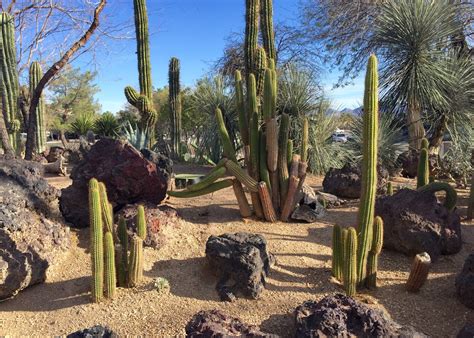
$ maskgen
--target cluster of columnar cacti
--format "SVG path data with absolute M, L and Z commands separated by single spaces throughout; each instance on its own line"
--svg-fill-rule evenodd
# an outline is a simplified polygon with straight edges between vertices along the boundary
M 12 15 L 2 11 L 0 21 L 0 60 L 1 64 L 0 71 L 0 76 L 2 103 L 7 130 L 12 148 L 18 152 L 20 140 L 19 134 L 21 126 L 21 122 L 18 118 L 18 106 L 19 84 L 17 66 L 15 39 L 15 34 L 14 21 Z
M 378 126 L 378 85 L 377 62 L 375 55 L 371 55 L 368 62 L 365 83 L 363 125 L 363 150 L 361 196 L 358 218 L 358 229 L 350 228 L 346 234 L 337 229 L 334 230 L 333 247 L 333 273 L 336 278 L 343 281 L 347 295 L 352 296 L 356 291 L 356 287 L 365 285 L 371 287 L 376 287 L 377 260 L 382 247 L 383 235 L 383 223 L 380 217 L 374 217 L 377 179 L 377 148 Z M 339 275 L 342 270 L 342 276 Z
M 148 18 L 146 4 L 146 0 L 134 0 L 134 12 L 137 49 L 138 69 L 140 93 L 137 92 L 133 87 L 127 86 L 124 91 L 128 102 L 139 110 L 141 117 L 141 128 L 148 130 L 150 142 L 154 142 L 154 129 L 157 119 L 157 113 L 153 106 L 151 69 L 150 62 L 149 36 L 148 27 Z
M 38 105 L 35 112 L 36 116 L 36 143 L 35 141 L 36 149 L 36 153 L 41 153 L 45 151 L 45 147 L 46 137 L 44 115 L 45 107 L 45 103 L 41 94 Z M 41 66 L 38 62 L 34 62 L 30 65 L 29 74 L 29 91 L 30 97 L 32 97 L 37 86 L 43 75 Z
M 115 237 L 119 239 L 119 244 L 114 244 L 114 232 L 113 211 L 112 206 L 108 200 L 105 184 L 93 178 L 89 182 L 89 206 L 91 245 L 90 249 L 92 261 L 92 298 L 93 302 L 100 302 L 103 298 L 114 299 L 117 284 L 124 287 L 137 285 L 143 275 L 143 242 L 146 237 L 146 226 L 145 211 L 143 206 L 138 207 L 136 222 L 137 224 L 137 234 L 133 237 L 129 255 L 129 245 L 127 228 L 125 219 L 121 218 L 119 219 L 117 231 Z
M 171 131 L 172 151 L 175 157 L 179 159 L 180 153 L 181 124 L 181 112 L 182 108 L 181 104 L 180 87 L 180 66 L 179 59 L 174 57 L 170 59 L 169 68 L 169 102 L 171 114 Z
M 216 108 L 216 119 L 225 158 L 194 188 L 192 186 L 183 191 L 169 192 L 169 196 L 182 197 L 190 197 L 202 195 L 232 185 L 243 217 L 249 217 L 252 211 L 243 189 L 244 185 L 250 193 L 253 212 L 257 217 L 272 222 L 276 221 L 279 213 L 282 221 L 288 220 L 297 203 L 296 199 L 305 179 L 307 166 L 308 128 L 308 121 L 304 118 L 302 140 L 298 140 L 298 147 L 293 145 L 294 140 L 288 139 L 290 125 L 289 116 L 285 114 L 278 115 L 276 110 L 277 92 L 277 75 L 275 67 L 275 57 L 272 16 L 272 1 L 246 0 L 245 70 L 245 82 L 239 70 L 235 74 L 235 95 L 244 160 L 247 170 L 243 169 L 237 160 L 237 155 L 225 125 L 221 110 Z M 259 14 L 264 47 L 258 46 L 258 36 Z M 225 173 L 222 168 L 237 179 L 219 180 Z M 300 149 L 301 154 L 294 154 L 294 148 Z M 244 96 L 244 81 L 247 89 Z
M 423 138 L 421 142 L 421 146 L 418 165 L 417 178 L 417 188 L 419 188 L 429 183 L 430 176 L 429 173 L 429 157 L 428 150 L 429 144 L 427 139 Z

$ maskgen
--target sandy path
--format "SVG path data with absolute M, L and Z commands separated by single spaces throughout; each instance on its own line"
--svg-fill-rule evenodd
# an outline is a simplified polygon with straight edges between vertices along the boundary
M 137 289 L 119 289 L 117 299 L 111 302 L 96 304 L 89 303 L 90 257 L 87 251 L 89 230 L 72 230 L 73 245 L 66 259 L 60 265 L 52 267 L 46 283 L 29 288 L 13 299 L 0 304 L 0 335 L 28 335 L 43 336 L 62 335 L 99 323 L 110 327 L 119 334 L 165 336 L 184 334 L 184 327 L 193 314 L 203 309 L 219 308 L 252 324 L 260 324 L 262 330 L 289 338 L 294 333 L 292 312 L 296 306 L 308 299 L 319 299 L 327 294 L 341 290 L 331 279 L 330 270 L 332 225 L 336 223 L 344 226 L 355 225 L 357 206 L 332 209 L 324 219 L 315 224 L 285 223 L 271 224 L 252 220 L 241 221 L 231 188 L 210 196 L 193 199 L 174 199 L 168 203 L 176 207 L 183 219 L 179 229 L 171 234 L 168 243 L 161 250 L 145 249 L 145 282 Z M 411 326 L 427 334 L 438 337 L 455 335 L 466 321 L 474 322 L 474 312 L 463 306 L 455 296 L 454 280 L 466 256 L 474 250 L 474 223 L 463 224 L 464 247 L 458 255 L 442 257 L 436 264 L 428 282 L 419 294 L 409 294 L 404 289 L 404 283 L 408 275 L 411 260 L 399 254 L 384 251 L 381 256 L 379 289 L 373 292 L 360 294 L 359 299 L 385 307 L 396 321 Z M 267 288 L 259 300 L 239 299 L 232 303 L 220 303 L 214 288 L 217 279 L 207 268 L 204 256 L 205 243 L 209 235 L 239 231 L 257 232 L 264 235 L 277 259 L 277 266 L 272 270 Z M 170 294 L 160 294 L 152 288 L 153 279 L 160 276 L 167 278 L 171 286 Z M 54 185 L 63 187 L 70 183 L 64 179 L 50 179 Z M 320 187 L 321 178 L 310 177 L 313 187 Z M 460 213 L 465 214 L 465 200 L 461 200 Z M 468 191 L 464 190 L 459 193 L 464 196 Z M 407 180 L 401 180 L 399 184 L 406 184 Z

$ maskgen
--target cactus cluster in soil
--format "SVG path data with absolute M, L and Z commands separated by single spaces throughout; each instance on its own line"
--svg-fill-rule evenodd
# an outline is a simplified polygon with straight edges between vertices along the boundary
M 115 297 L 117 285 L 123 287 L 129 287 L 137 285 L 141 280 L 143 273 L 143 242 L 146 237 L 146 225 L 145 210 L 143 206 L 138 207 L 136 220 L 137 232 L 133 237 L 130 246 L 125 218 L 120 217 L 115 231 L 113 209 L 107 197 L 106 185 L 93 177 L 89 182 L 89 208 L 90 230 L 90 248 L 92 263 L 92 280 L 91 293 L 93 302 L 101 302 L 104 298 L 111 299 Z M 114 243 L 114 238 L 118 238 L 118 243 Z

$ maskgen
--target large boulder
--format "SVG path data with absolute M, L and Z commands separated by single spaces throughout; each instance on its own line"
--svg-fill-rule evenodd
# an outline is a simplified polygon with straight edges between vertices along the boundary
M 393 321 L 386 313 L 378 309 L 373 308 L 350 297 L 341 294 L 337 294 L 332 296 L 327 296 L 318 302 L 312 301 L 308 301 L 297 307 L 295 311 L 296 332 L 295 337 L 299 338 L 328 337 L 419 337 L 424 336 L 417 333 L 411 328 L 406 328 Z
M 95 178 L 105 183 L 109 199 L 116 211 L 123 206 L 141 201 L 146 201 L 158 205 L 165 197 L 167 186 L 166 180 L 162 173 L 157 169 L 156 164 L 149 161 L 138 151 L 126 141 L 110 139 L 101 139 L 93 145 L 82 161 L 73 169 L 70 176 L 73 181 L 72 185 L 62 190 L 60 201 L 60 209 L 65 219 L 76 227 L 88 227 L 88 183 L 91 178 Z
M 224 234 L 220 236 L 210 236 L 207 241 L 206 246 L 206 257 L 212 268 L 216 271 L 220 278 L 216 288 L 222 300 L 227 301 L 231 301 L 235 299 L 235 293 L 240 292 L 245 296 L 257 299 L 265 287 L 266 278 L 274 261 L 274 257 L 267 250 L 267 246 L 265 238 L 261 235 L 248 233 L 236 233 L 232 234 Z
M 217 309 L 215 310 L 201 311 L 194 315 L 185 328 L 187 338 L 204 337 L 247 337 L 249 338 L 254 337 L 270 337 L 271 335 L 261 332 L 258 326 L 244 324 L 239 318 L 230 316 Z
M 462 270 L 456 278 L 455 283 L 456 290 L 460 301 L 466 306 L 474 310 L 474 251 L 466 259 Z
M 181 223 L 181 219 L 178 215 L 176 209 L 173 208 L 167 205 L 156 205 L 149 203 L 140 203 L 144 206 L 147 225 L 147 235 L 143 245 L 159 249 L 166 243 L 169 234 L 178 230 Z M 123 217 L 126 222 L 130 239 L 132 234 L 137 232 L 137 228 L 136 219 L 138 204 L 131 204 L 125 206 L 116 214 L 117 222 L 119 217 Z
M 168 157 L 160 153 L 152 151 L 148 149 L 143 149 L 140 151 L 145 158 L 152 162 L 156 164 L 157 167 L 166 179 L 169 184 L 169 182 L 173 173 L 173 161 Z
M 327 211 L 319 201 L 317 196 L 313 188 L 306 184 L 303 184 L 302 188 L 298 195 L 296 199 L 300 201 L 291 215 L 291 218 L 294 220 L 304 221 L 308 223 L 312 223 L 325 216 Z
M 470 338 L 474 337 L 474 323 L 468 323 L 459 331 L 456 337 L 457 338 Z
M 427 252 L 433 261 L 437 260 L 441 254 L 453 254 L 459 252 L 462 246 L 460 216 L 454 211 L 450 211 L 439 203 L 435 195 L 429 192 L 421 192 L 409 189 L 401 189 L 392 196 L 386 196 L 376 199 L 375 214 L 382 217 L 384 224 L 384 248 L 390 249 L 410 255 L 415 255 L 422 252 Z
M 36 163 L 19 160 L 4 161 L 0 159 L 0 301 L 14 296 L 20 291 L 31 285 L 37 284 L 45 281 L 48 268 L 59 262 L 70 244 L 69 229 L 57 221 L 59 214 L 57 207 L 58 190 L 50 186 L 42 177 L 42 166 Z
M 323 186 L 324 192 L 344 198 L 355 199 L 360 198 L 361 188 L 361 168 L 360 164 L 350 163 L 345 164 L 342 169 L 331 168 L 326 174 L 323 181 Z M 388 171 L 381 166 L 377 166 L 378 173 L 377 178 L 377 194 L 385 194 L 389 176 Z

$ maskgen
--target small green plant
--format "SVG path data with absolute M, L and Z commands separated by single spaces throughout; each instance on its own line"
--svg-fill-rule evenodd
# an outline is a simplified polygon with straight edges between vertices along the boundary
M 154 280 L 153 285 L 156 291 L 161 294 L 166 293 L 168 293 L 170 290 L 170 285 L 168 280 L 162 277 L 159 277 Z
M 114 114 L 110 112 L 105 112 L 96 119 L 94 126 L 94 132 L 98 135 L 102 137 L 117 137 L 120 132 L 120 124 Z
M 80 136 L 84 136 L 86 135 L 88 131 L 90 131 L 94 130 L 95 123 L 96 117 L 94 113 L 81 113 L 76 117 L 75 121 L 71 123 L 69 128 L 71 132 L 75 133 Z
M 135 148 L 139 150 L 146 148 L 148 144 L 149 138 L 149 134 L 146 126 L 144 129 L 137 125 L 134 128 L 128 120 L 127 123 L 122 129 L 123 135 L 128 142 Z

